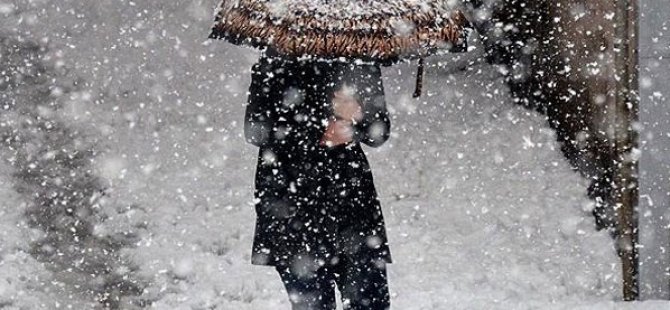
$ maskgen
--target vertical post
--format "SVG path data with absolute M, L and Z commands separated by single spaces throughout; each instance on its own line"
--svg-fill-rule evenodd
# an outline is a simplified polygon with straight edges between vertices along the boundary
M 423 84 L 424 68 L 424 59 L 422 56 L 419 60 L 419 61 L 417 69 L 417 73 L 415 89 L 413 96 L 415 98 L 417 98 L 421 96 Z
M 612 152 L 614 183 L 613 198 L 618 219 L 618 250 L 622 261 L 623 281 L 623 300 L 630 301 L 638 299 L 639 294 L 638 271 L 638 223 L 637 219 L 638 189 L 637 175 L 638 167 L 637 133 L 635 128 L 638 120 L 639 101 L 638 96 L 638 57 L 637 52 L 638 30 L 638 11 L 637 0 L 616 0 L 616 20 L 614 44 L 615 68 L 615 97 L 613 109 L 613 116 L 614 142 Z

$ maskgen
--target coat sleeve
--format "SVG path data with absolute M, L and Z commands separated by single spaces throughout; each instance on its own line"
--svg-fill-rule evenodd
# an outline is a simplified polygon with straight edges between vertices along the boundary
M 389 114 L 387 110 L 381 73 L 380 65 L 362 65 L 357 67 L 361 71 L 354 75 L 358 81 L 355 81 L 358 97 L 361 103 L 363 115 L 362 120 L 354 124 L 354 132 L 353 137 L 355 141 L 358 141 L 372 147 L 379 147 L 390 137 L 390 123 Z
M 276 133 L 277 123 L 276 125 L 277 115 L 276 106 L 278 87 L 281 78 L 275 73 L 273 68 L 275 67 L 270 59 L 264 55 L 253 66 L 251 72 L 251 82 L 249 87 L 247 104 L 245 113 L 244 130 L 245 138 L 247 142 L 259 147 L 263 147 L 272 144 Z

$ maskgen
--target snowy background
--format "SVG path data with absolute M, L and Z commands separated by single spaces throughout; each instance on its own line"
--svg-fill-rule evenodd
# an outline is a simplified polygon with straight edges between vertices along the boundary
M 670 4 L 667 0 L 641 0 L 640 45 L 640 119 L 642 127 L 640 138 L 643 152 L 640 162 L 640 228 L 641 231 L 640 240 L 641 247 L 640 254 L 642 264 L 640 272 L 641 282 L 641 294 L 643 298 L 670 299 L 670 253 L 666 250 L 670 244 L 670 155 L 670 109 L 668 109 L 668 97 L 667 86 L 670 82 L 670 12 L 667 8 Z
M 274 269 L 249 265 L 254 219 L 252 188 L 257 149 L 243 141 L 242 123 L 251 66 L 260 54 L 256 51 L 207 40 L 216 1 L 30 0 L 0 0 L 0 66 L 2 95 L 0 185 L 0 309 L 101 309 L 101 300 L 118 309 L 289 309 L 289 303 Z M 669 309 L 668 302 L 620 303 L 620 266 L 608 234 L 594 231 L 591 202 L 585 198 L 587 182 L 568 166 L 544 117 L 513 104 L 498 68 L 483 61 L 476 41 L 473 52 L 461 57 L 429 59 L 424 94 L 419 100 L 412 98 L 415 64 L 402 64 L 384 69 L 386 96 L 392 116 L 392 138 L 379 149 L 366 149 L 384 209 L 394 262 L 389 268 L 393 309 Z M 50 231 L 30 220 L 35 205 L 44 204 L 47 196 L 69 216 L 54 215 Z M 90 208 L 68 209 L 75 196 Z M 86 272 L 97 266 L 105 272 Z

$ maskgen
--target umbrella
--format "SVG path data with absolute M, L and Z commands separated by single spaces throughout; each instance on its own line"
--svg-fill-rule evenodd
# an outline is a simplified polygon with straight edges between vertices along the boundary
M 451 4 L 455 0 L 222 0 L 217 13 L 215 23 L 209 37 L 215 39 L 224 39 L 237 45 L 248 45 L 261 48 L 270 47 L 281 55 L 297 57 L 311 56 L 321 59 L 332 59 L 345 58 L 379 62 L 385 65 L 391 64 L 400 59 L 420 58 L 415 97 L 421 93 L 423 69 L 423 57 L 441 51 L 457 52 L 466 50 L 466 27 L 470 26 L 464 15 Z

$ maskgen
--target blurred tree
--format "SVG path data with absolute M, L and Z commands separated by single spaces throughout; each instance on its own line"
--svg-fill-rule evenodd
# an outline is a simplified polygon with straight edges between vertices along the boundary
M 0 147 L 4 147 L 10 155 L 9 161 L 14 168 L 14 185 L 17 191 L 31 200 L 26 216 L 29 224 L 45 232 L 45 237 L 32 244 L 32 255 L 47 265 L 59 279 L 93 295 L 107 307 L 116 308 L 120 295 L 138 295 L 141 291 L 142 283 L 132 276 L 132 264 L 118 252 L 121 248 L 133 245 L 136 241 L 133 235 L 123 234 L 113 234 L 102 236 L 94 232 L 94 227 L 103 222 L 107 216 L 99 206 L 99 200 L 106 194 L 103 184 L 93 171 L 91 160 L 95 155 L 94 145 L 87 139 L 85 133 L 78 131 L 59 120 L 58 114 L 62 101 L 80 82 L 70 81 L 43 61 L 46 50 L 35 42 L 0 37 L 0 72 L 4 72 L 0 84 L 0 105 L 4 111 L 0 115 Z
M 518 103 L 546 115 L 550 124 L 556 131 L 566 157 L 579 172 L 592 181 L 587 193 L 595 202 L 594 215 L 597 229 L 608 229 L 615 238 L 624 266 L 624 299 L 637 299 L 637 255 L 635 246 L 637 238 L 635 209 L 637 205 L 637 160 L 631 155 L 635 152 L 637 135 L 633 127 L 637 120 L 637 57 L 636 53 L 637 23 L 636 1 L 629 0 L 466 0 L 473 23 L 483 38 L 488 61 L 505 67 L 507 82 Z

